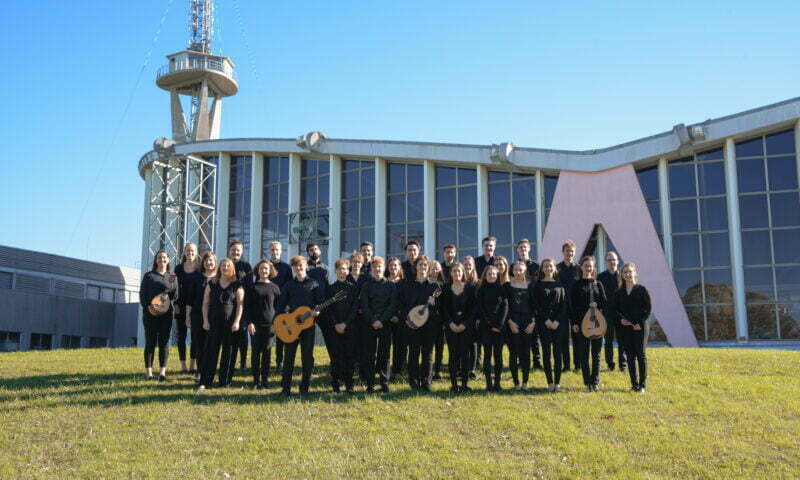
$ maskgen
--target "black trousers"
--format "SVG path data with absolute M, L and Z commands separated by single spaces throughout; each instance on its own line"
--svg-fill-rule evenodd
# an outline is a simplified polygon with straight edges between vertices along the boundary
M 531 318 L 528 319 L 512 316 L 512 320 L 519 326 L 519 333 L 511 333 L 510 327 L 506 332 L 508 345 L 510 354 L 509 357 L 509 366 L 514 384 L 519 385 L 519 370 L 522 369 L 522 383 L 528 383 L 531 364 L 531 346 L 532 334 L 526 334 L 523 330 L 531 324 Z
M 218 370 L 219 384 L 222 386 L 227 385 L 230 381 L 233 369 L 233 347 L 236 340 L 236 332 L 231 332 L 231 323 L 224 320 L 211 318 L 210 321 L 210 329 L 207 333 L 207 338 L 202 365 L 201 378 L 201 384 L 207 388 L 213 387 L 213 379 Z
M 340 334 L 336 332 L 334 324 L 329 320 L 327 321 L 317 322 L 323 335 L 330 362 L 330 371 L 331 383 L 335 388 L 342 384 L 349 388 L 353 383 L 354 354 L 353 333 L 352 325 L 345 329 L 344 333 Z
M 576 344 L 581 342 L 585 338 L 581 332 L 571 332 L 572 346 L 573 346 L 572 353 L 572 363 L 575 369 L 582 369 L 582 356 L 580 355 L 580 351 Z M 565 364 L 569 367 L 569 361 Z
M 256 326 L 255 334 L 251 336 L 252 343 L 251 358 L 251 367 L 254 383 L 259 384 L 268 381 L 271 359 L 271 349 L 276 335 L 270 333 L 270 327 L 266 326 Z
M 193 314 L 191 316 L 191 341 L 190 358 L 196 361 L 198 373 L 202 371 L 202 363 L 204 359 L 204 355 L 207 333 L 202 327 L 203 322 L 201 313 L 197 315 Z
M 179 359 L 183 362 L 186 361 L 186 348 L 188 329 L 186 325 L 186 319 L 185 310 L 181 310 L 180 313 L 175 314 L 175 319 L 177 330 L 177 346 L 179 355 Z
M 609 315 L 606 316 L 608 324 L 604 340 L 604 355 L 606 364 L 609 369 L 614 368 L 614 341 L 617 340 L 618 358 L 618 363 L 621 369 L 626 366 L 625 349 L 621 336 L 621 326 Z
M 249 336 L 245 328 L 241 328 L 236 334 L 236 341 L 234 346 L 233 357 L 233 362 L 235 368 L 236 358 L 240 356 L 240 368 L 245 370 L 246 366 L 246 362 L 249 340 Z
M 302 374 L 300 388 L 300 392 L 307 392 L 309 388 L 311 376 L 313 370 L 314 362 L 313 352 L 314 346 L 315 328 L 308 328 L 301 333 L 299 339 L 293 342 L 284 344 L 284 349 L 283 368 L 281 386 L 284 391 L 290 391 L 297 348 L 300 347 L 301 351 Z
M 159 358 L 159 364 L 162 368 L 167 366 L 169 350 L 168 344 L 170 336 L 173 321 L 171 311 L 159 316 L 153 316 L 145 309 L 143 316 L 143 320 L 145 335 L 144 362 L 146 368 L 152 368 L 156 346 L 158 346 Z
M 409 350 L 408 371 L 410 383 L 421 386 L 430 386 L 432 379 L 432 353 L 439 325 L 429 322 L 422 327 L 417 329 L 412 329 L 406 326 L 406 333 L 409 345 Z
M 448 345 L 448 362 L 451 385 L 456 386 L 459 378 L 462 386 L 466 386 L 472 366 L 470 363 L 470 352 L 473 347 L 473 331 L 469 329 L 459 333 L 455 333 L 447 326 L 445 331 Z
M 407 332 L 407 327 L 404 325 L 402 319 L 397 322 L 390 322 L 391 330 L 392 354 L 391 353 L 392 361 L 391 372 L 392 376 L 396 376 L 400 374 L 407 365 L 409 354 Z
M 541 342 L 539 329 L 535 328 L 532 334 L 531 339 L 530 348 L 532 357 L 533 367 L 536 368 L 541 368 L 541 361 L 540 342 Z
M 470 372 L 473 373 L 483 367 L 481 361 L 482 344 L 481 331 L 477 328 L 472 330 L 472 347 L 469 352 L 469 357 L 468 361 L 471 366 Z
M 572 332 L 568 331 L 561 341 L 561 349 L 562 361 L 563 369 L 568 370 L 570 369 L 570 340 L 572 336 Z
M 503 357 L 504 333 L 500 332 L 495 332 L 488 328 L 483 333 L 483 369 L 486 379 L 487 387 L 492 385 L 499 386 L 503 365 Z M 494 373 L 494 382 L 492 383 L 491 374 Z
M 637 331 L 632 327 L 622 326 L 622 334 L 626 352 L 629 362 L 628 367 L 632 387 L 645 387 L 647 376 L 646 346 L 649 335 L 649 323 L 645 322 L 641 330 Z M 638 365 L 638 378 L 637 375 L 637 363 Z
M 381 386 L 387 384 L 390 376 L 389 357 L 392 338 L 390 326 L 386 325 L 380 329 L 376 330 L 370 325 L 362 326 L 362 353 L 361 366 L 363 373 L 364 380 L 367 386 L 373 386 L 375 382 L 375 374 L 377 370 Z
M 445 333 L 444 329 L 440 327 L 437 331 L 438 332 L 435 339 L 434 346 L 434 368 L 433 366 L 434 373 L 439 374 L 443 363 L 443 359 L 445 340 Z
M 576 335 L 573 331 L 573 341 L 576 341 L 576 349 L 578 352 L 581 370 L 582 370 L 584 385 L 588 386 L 593 385 L 599 385 L 599 377 L 600 355 L 603 339 L 601 338 L 592 340 L 588 339 L 579 331 Z M 589 363 L 591 355 L 591 364 Z
M 280 367 L 282 365 L 283 361 L 285 346 L 282 340 L 276 337 L 276 343 L 274 348 L 275 352 L 276 367 Z
M 560 384 L 562 369 L 562 362 L 563 358 L 562 353 L 564 338 L 568 338 L 567 329 L 567 325 L 559 325 L 559 329 L 551 330 L 543 325 L 538 328 L 542 346 L 542 360 L 546 378 L 548 385 L 555 384 Z

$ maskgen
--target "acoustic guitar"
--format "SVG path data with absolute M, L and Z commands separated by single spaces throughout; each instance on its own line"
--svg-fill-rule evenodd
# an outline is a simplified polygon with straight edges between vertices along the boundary
M 603 338 L 606 332 L 607 327 L 607 323 L 605 318 L 601 311 L 596 307 L 590 307 L 585 314 L 582 320 L 581 329 L 583 336 L 592 340 Z M 590 304 L 595 302 L 594 295 L 594 287 L 595 283 L 590 288 Z
M 297 340 L 302 332 L 314 325 L 314 318 L 311 314 L 315 311 L 320 312 L 331 305 L 347 297 L 347 292 L 343 290 L 336 293 L 334 296 L 313 308 L 303 306 L 296 308 L 293 312 L 277 315 L 274 320 L 274 324 L 275 332 L 278 338 L 285 343 L 291 343 Z
M 407 316 L 407 324 L 413 329 L 418 329 L 425 325 L 430 315 L 430 305 L 427 303 L 413 307 L 409 312 Z M 438 286 L 432 295 L 435 300 L 443 292 Z

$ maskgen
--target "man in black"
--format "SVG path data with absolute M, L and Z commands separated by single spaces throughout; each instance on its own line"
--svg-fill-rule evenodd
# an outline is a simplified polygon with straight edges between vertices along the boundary
M 408 241 L 404 247 L 406 260 L 401 264 L 404 272 L 404 278 L 408 279 L 412 279 L 416 278 L 416 272 L 413 265 L 420 254 L 421 248 L 420 244 L 416 240 Z M 384 274 L 388 276 L 388 270 Z
M 281 290 L 285 284 L 292 278 L 292 269 L 287 263 L 281 260 L 282 250 L 282 244 L 278 241 L 274 241 L 269 244 L 269 258 L 276 270 L 276 275 L 272 280 Z M 275 339 L 275 355 L 276 361 L 275 365 L 276 371 L 281 371 L 284 349 L 284 344 L 277 336 Z
M 321 249 L 318 243 L 307 243 L 306 251 L 308 258 L 308 276 L 315 280 L 325 289 L 328 285 L 328 267 L 321 259 Z
M 482 241 L 483 255 L 476 259 L 476 272 L 478 275 L 479 279 L 482 278 L 483 272 L 487 266 L 494 265 L 495 260 L 494 253 L 496 245 L 496 238 L 492 236 L 487 236 Z
M 228 257 L 233 260 L 237 278 L 246 292 L 253 283 L 254 277 L 251 265 L 242 259 L 244 251 L 244 246 L 241 241 L 235 240 L 229 244 Z M 235 364 L 235 360 L 237 356 L 237 349 L 240 356 L 240 371 L 247 372 L 246 361 L 249 340 L 246 328 L 241 328 L 234 334 L 238 336 L 238 344 L 234 346 L 232 356 L 233 360 L 232 365 Z M 249 318 L 249 313 L 247 309 L 247 302 L 245 299 L 245 310 L 243 314 L 243 318 Z
M 457 254 L 457 250 L 455 245 L 450 244 L 443 246 L 443 262 L 441 263 L 442 269 L 442 274 L 444 279 L 447 284 L 451 283 L 450 273 L 452 266 L 456 263 L 458 263 L 456 258 Z
M 275 314 L 294 312 L 298 307 L 305 306 L 313 309 L 324 301 L 324 293 L 318 282 L 310 278 L 307 273 L 307 260 L 301 256 L 296 256 L 291 259 L 291 265 L 295 276 L 282 287 Z M 282 371 L 282 395 L 286 396 L 290 395 L 296 351 L 299 343 L 301 350 L 302 376 L 300 386 L 300 392 L 302 396 L 308 393 L 314 362 L 313 354 L 315 334 L 315 328 L 311 327 L 302 331 L 298 340 L 285 344 L 285 356 Z M 312 314 L 315 318 L 319 316 L 319 312 L 315 310 Z
M 614 341 L 617 340 L 618 344 L 618 360 L 621 371 L 625 371 L 627 367 L 624 351 L 619 333 L 622 328 L 616 313 L 615 294 L 620 285 L 619 257 L 615 252 L 611 251 L 606 254 L 606 263 L 607 269 L 598 275 L 598 279 L 603 285 L 607 297 L 606 308 L 604 312 L 607 322 L 607 328 L 604 340 L 604 354 L 607 366 L 612 372 L 615 368 L 614 359 Z
M 526 237 L 517 242 L 516 248 L 520 261 L 526 264 L 528 281 L 532 283 L 536 281 L 539 268 L 539 264 L 529 257 L 531 248 L 530 242 Z M 533 361 L 533 369 L 537 370 L 541 370 L 541 358 L 539 332 L 539 328 L 534 328 L 531 339 L 531 349 Z
M 557 264 L 558 277 L 564 287 L 567 303 L 567 305 L 571 305 L 570 300 L 570 294 L 573 285 L 577 279 L 578 267 L 574 262 L 576 251 L 576 244 L 571 240 L 566 240 L 562 246 L 563 261 Z M 562 347 L 563 371 L 568 371 L 570 367 L 569 344 L 570 337 L 565 335 Z M 573 362 L 576 371 L 580 369 L 579 354 L 578 356 L 577 348 L 573 348 Z M 573 346 L 577 345 L 575 338 L 576 335 L 583 335 L 580 333 L 570 332 L 573 339 Z
M 374 247 L 372 243 L 367 241 L 361 243 L 360 248 L 360 252 L 364 258 L 364 263 L 360 272 L 367 277 L 371 277 L 371 265 L 374 254 Z

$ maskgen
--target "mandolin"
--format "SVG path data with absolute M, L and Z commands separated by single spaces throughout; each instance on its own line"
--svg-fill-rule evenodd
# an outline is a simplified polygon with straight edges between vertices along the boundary
M 407 316 L 407 324 L 413 329 L 417 329 L 425 325 L 430 315 L 430 305 L 426 302 L 425 304 L 416 306 L 411 309 Z M 437 288 L 432 295 L 435 300 L 442 292 L 441 288 L 437 287 Z
M 171 305 L 171 300 L 168 293 L 163 293 L 153 297 L 148 308 L 149 313 L 154 316 L 159 316 L 165 314 L 169 309 Z
M 581 331 L 584 337 L 593 340 L 603 338 L 606 332 L 607 327 L 607 323 L 605 318 L 601 311 L 596 307 L 590 307 L 585 314 L 582 320 L 581 327 Z M 595 302 L 594 295 L 594 283 L 589 291 L 590 293 L 590 304 Z
M 279 339 L 285 343 L 291 343 L 297 340 L 302 332 L 314 325 L 314 318 L 311 314 L 315 311 L 320 312 L 331 305 L 347 297 L 347 292 L 343 290 L 336 293 L 334 296 L 313 308 L 303 306 L 296 308 L 293 312 L 281 314 L 276 316 L 274 322 L 275 333 Z

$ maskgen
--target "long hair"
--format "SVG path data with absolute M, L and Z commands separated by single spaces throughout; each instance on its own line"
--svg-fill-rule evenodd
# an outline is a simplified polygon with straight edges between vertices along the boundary
M 171 261 L 169 256 L 165 250 L 160 250 L 154 255 L 152 267 L 153 272 L 157 270 L 157 260 L 159 255 L 163 253 L 167 258 L 167 263 L 166 272 L 170 272 L 171 268 Z
M 634 275 L 634 285 L 638 283 L 638 269 L 636 264 L 632 262 L 626 262 L 620 270 L 619 287 L 621 288 L 626 286 L 625 281 L 622 274 L 625 268 L 632 268 Z
M 514 279 L 513 271 L 514 269 L 517 265 L 521 265 L 525 274 L 526 282 L 528 284 L 531 280 L 528 276 L 527 264 L 523 261 L 521 260 L 517 260 L 511 264 L 509 273 L 510 279 Z
M 544 267 L 543 269 L 545 263 L 551 263 L 554 268 L 553 279 L 558 281 L 558 269 L 557 264 L 554 259 L 550 258 L 546 258 L 541 261 L 540 267 L 537 273 L 537 281 L 541 281 L 545 278 L 544 271 Z
M 464 268 L 465 278 L 465 283 L 476 286 L 481 282 L 477 274 L 477 270 L 475 261 L 472 256 L 467 255 L 462 258 L 461 264 L 468 263 L 471 265 L 471 270 L 468 272 L 465 266 Z
M 260 279 L 259 272 L 261 265 L 267 265 L 269 268 L 268 278 L 271 279 L 277 277 L 277 270 L 272 262 L 268 260 L 260 260 L 254 269 L 253 272 L 256 280 Z
M 466 273 L 465 267 L 459 262 L 454 262 L 452 266 L 451 265 L 450 276 L 451 284 L 455 283 L 454 280 L 455 276 L 453 275 L 454 271 L 459 270 L 462 272 L 462 285 L 468 285 L 469 283 L 467 282 Z
M 444 280 L 443 271 L 440 263 L 433 259 L 430 263 L 428 274 L 428 279 L 429 281 L 441 284 L 445 283 Z M 430 277 L 430 275 L 433 271 L 433 265 L 439 265 L 439 271 L 432 280 Z
M 499 286 L 501 286 L 499 273 L 499 269 L 494 265 L 490 265 L 485 268 L 483 272 L 480 280 L 478 286 L 479 289 L 483 287 L 489 283 L 486 280 L 489 269 L 495 269 L 498 273 L 498 278 L 494 283 Z
M 193 246 L 198 254 L 195 256 L 195 260 L 194 263 L 195 269 L 199 269 L 200 265 L 198 264 L 200 257 L 198 248 L 196 244 L 192 242 L 187 242 L 184 246 L 183 252 L 181 258 L 181 264 L 185 263 L 186 261 L 186 250 L 189 246 Z
M 398 276 L 399 280 L 403 280 L 405 278 L 404 273 L 402 266 L 402 261 L 397 257 L 390 257 L 387 262 L 386 273 L 387 277 L 392 276 L 387 272 L 389 272 L 389 268 L 392 264 L 392 263 L 396 262 L 398 266 Z
M 499 275 L 498 281 L 501 285 L 510 282 L 510 268 L 508 260 L 503 256 L 496 256 L 495 259 L 495 267 L 499 261 L 500 262 L 504 263 L 505 267 L 504 272 Z M 499 268 L 498 269 L 498 273 L 500 273 Z
M 579 268 L 577 269 L 576 276 L 577 280 L 583 279 L 583 272 L 582 265 L 587 261 L 591 261 L 593 264 L 592 278 L 596 278 L 597 274 L 597 270 L 596 261 L 593 256 L 583 256 L 578 264 Z
M 231 259 L 228 257 L 224 257 L 219 263 L 217 269 L 216 279 L 217 283 L 219 283 L 223 275 L 223 271 L 222 266 L 226 261 L 231 263 L 234 272 L 233 274 L 233 278 L 236 279 L 236 271 L 235 262 Z
M 213 272 L 211 272 L 215 277 L 219 269 L 219 265 L 217 261 L 217 255 L 213 252 L 209 251 L 204 254 L 201 261 L 200 266 L 200 270 L 203 275 L 207 274 L 206 273 L 205 264 L 206 258 L 213 257 L 215 261 L 215 267 Z

